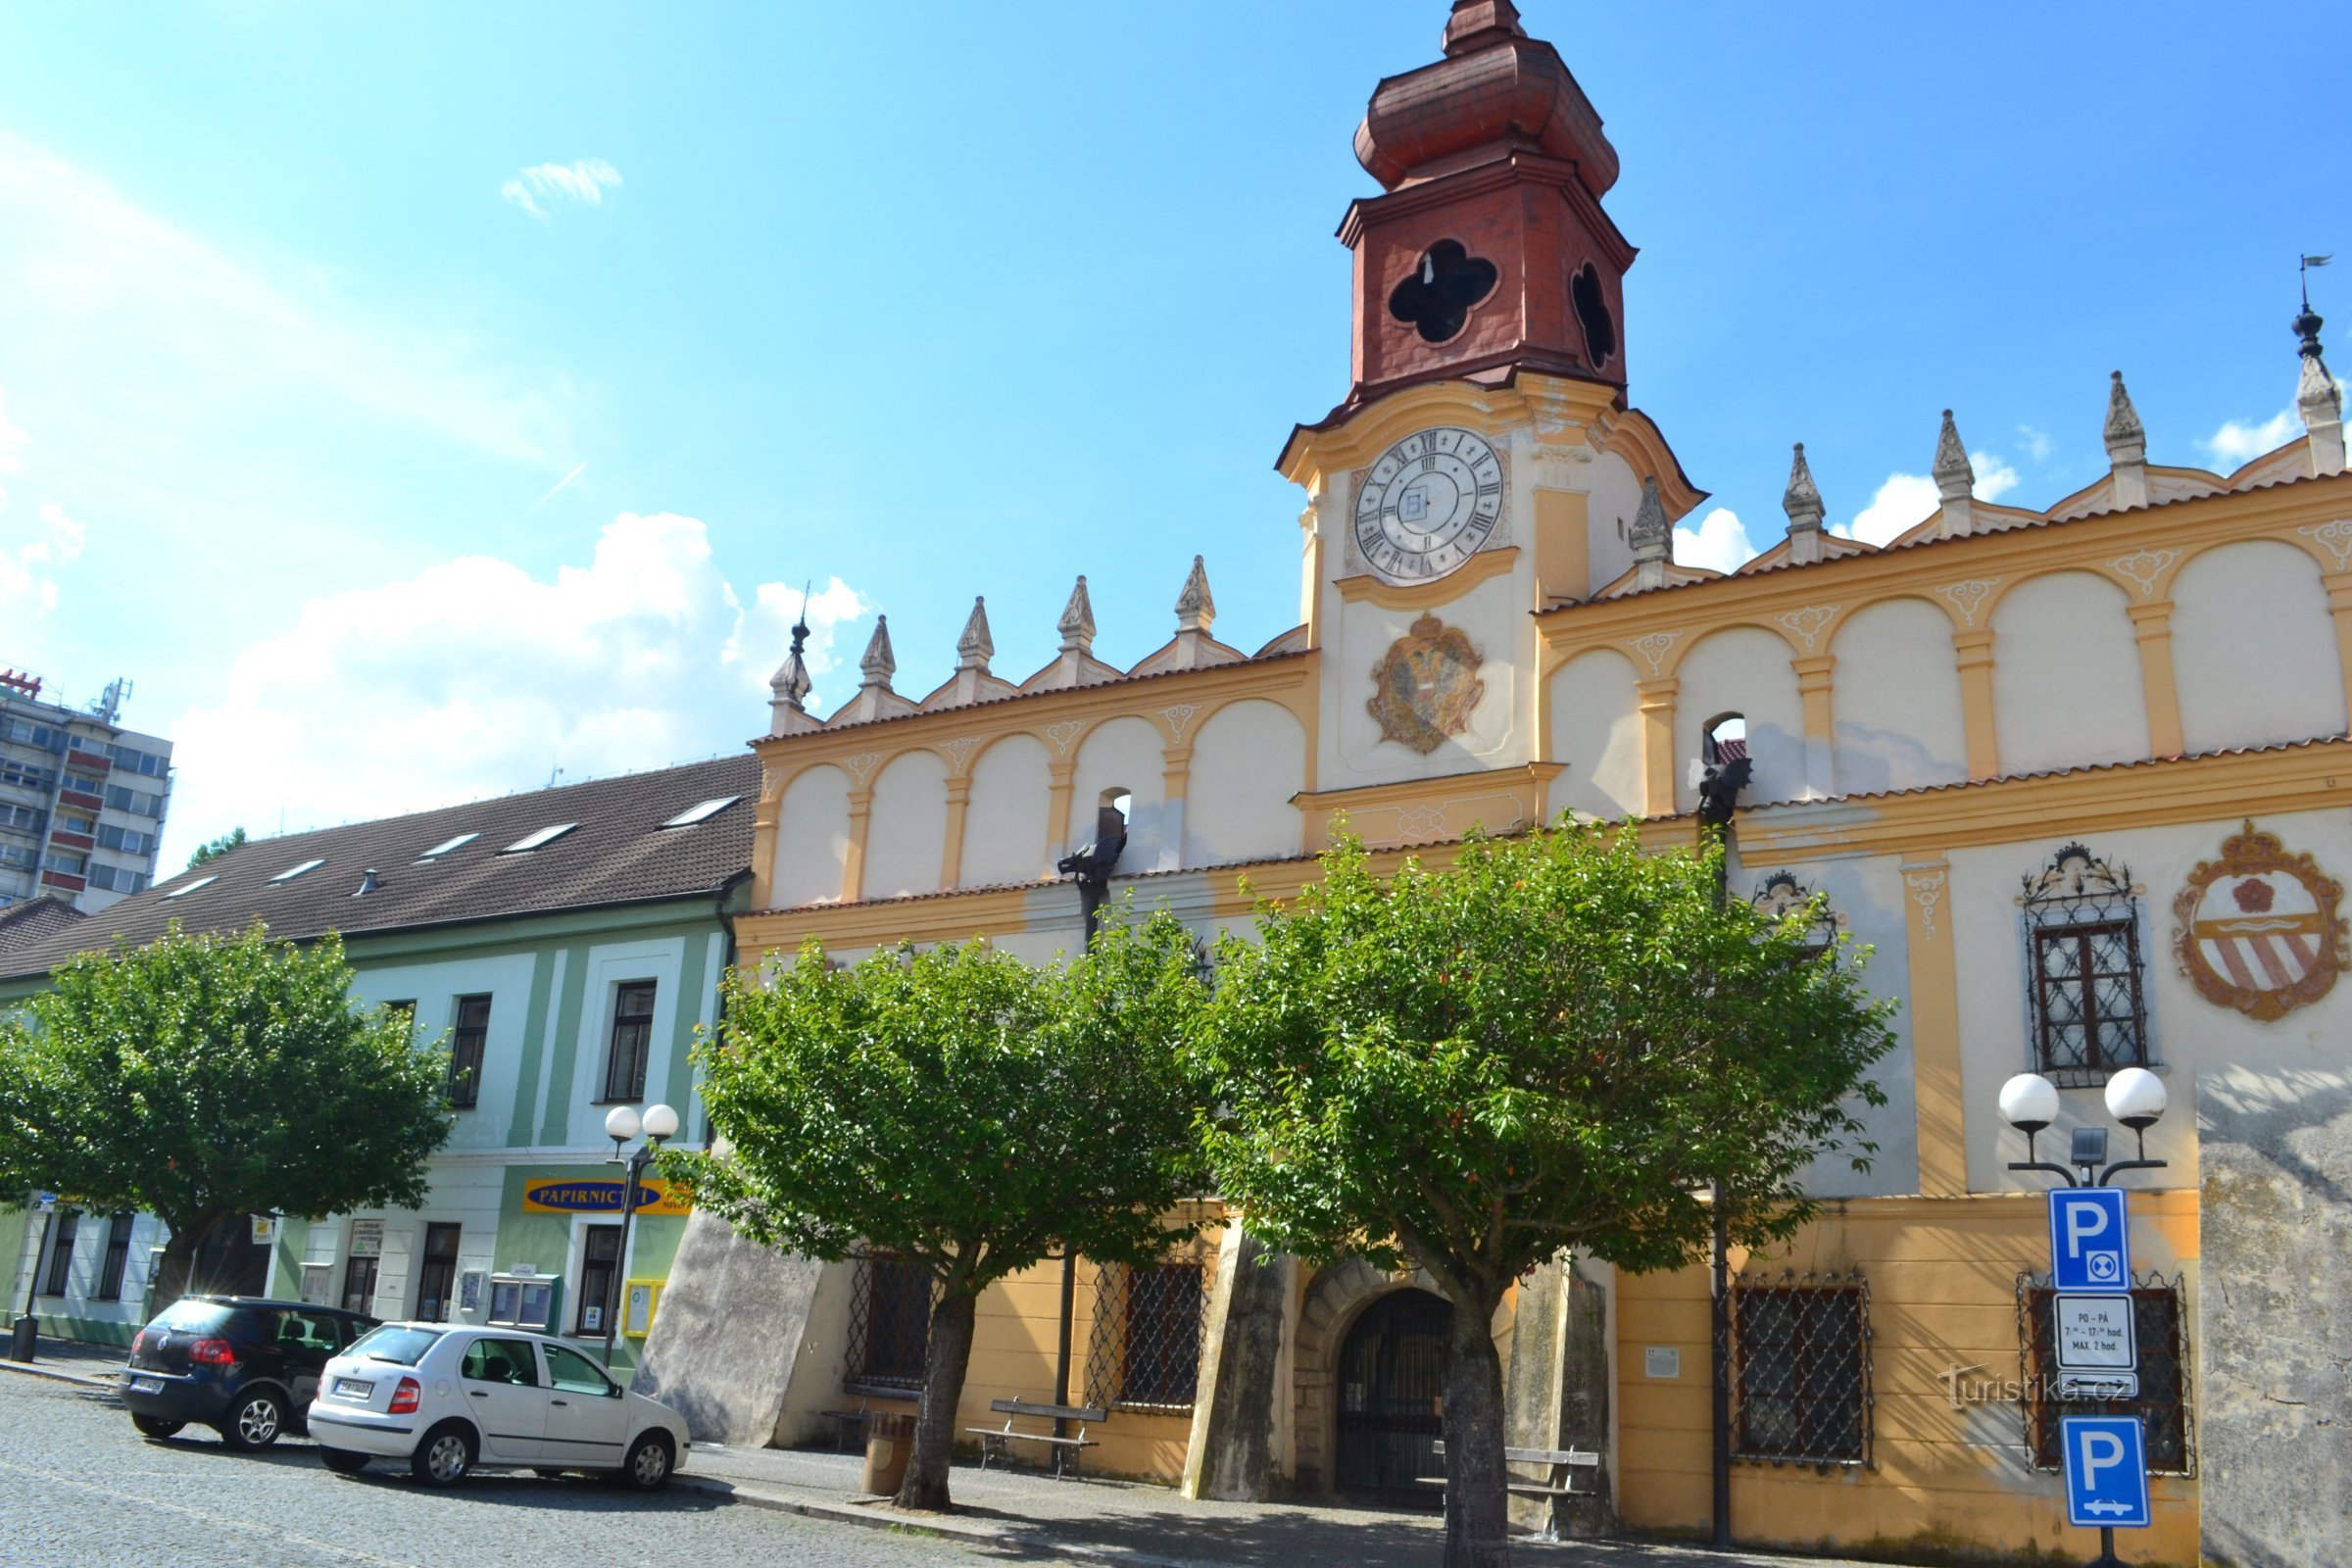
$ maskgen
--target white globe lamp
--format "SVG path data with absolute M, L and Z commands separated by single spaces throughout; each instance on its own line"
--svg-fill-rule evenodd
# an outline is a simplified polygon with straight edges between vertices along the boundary
M 2020 1073 L 2007 1080 L 2000 1091 L 1998 1102 L 2001 1113 L 2012 1126 L 2031 1135 L 2045 1129 L 2056 1120 L 2060 1107 L 2058 1089 L 2046 1078 L 2036 1073 Z
M 677 1134 L 680 1124 L 678 1111 L 665 1103 L 658 1103 L 646 1107 L 641 1123 L 645 1136 L 660 1143 Z
M 2160 1119 L 2167 1107 L 2168 1096 L 2162 1080 L 2153 1073 L 2141 1067 L 2129 1067 L 2115 1074 L 2105 1088 L 2105 1102 L 2109 1113 L 2125 1126 L 2139 1134 Z
M 615 1105 L 608 1114 L 605 1120 L 605 1129 L 608 1136 L 617 1144 L 626 1142 L 638 1136 L 642 1126 L 639 1112 L 631 1105 Z

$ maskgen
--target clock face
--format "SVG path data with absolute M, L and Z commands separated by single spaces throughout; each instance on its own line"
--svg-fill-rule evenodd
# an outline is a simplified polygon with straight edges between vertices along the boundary
M 1501 462 L 1492 445 L 1471 430 L 1440 426 L 1408 436 L 1386 452 L 1367 472 L 1356 505 L 1354 527 L 1359 551 L 1378 575 L 1394 583 L 1428 582 L 1462 565 L 1491 536 L 1500 521 L 1503 492 Z

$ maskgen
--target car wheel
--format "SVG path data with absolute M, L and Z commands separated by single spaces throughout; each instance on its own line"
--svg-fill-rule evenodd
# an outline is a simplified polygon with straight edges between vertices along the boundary
M 221 1428 L 224 1445 L 236 1451 L 254 1451 L 269 1447 L 280 1436 L 285 1424 L 284 1410 L 278 1396 L 269 1390 L 260 1390 L 245 1396 L 231 1408 Z
M 628 1450 L 620 1474 L 622 1481 L 633 1490 L 654 1491 L 665 1486 L 670 1478 L 673 1459 L 671 1442 L 663 1433 L 651 1432 L 640 1436 Z
M 452 1422 L 436 1428 L 426 1434 L 410 1459 L 412 1474 L 419 1482 L 429 1486 L 448 1487 L 463 1481 L 475 1461 L 475 1441 L 463 1425 Z
M 348 1476 L 361 1474 L 369 1462 L 369 1456 L 365 1453 L 322 1446 L 320 1453 L 325 1466 L 334 1473 Z
M 162 1440 L 171 1438 L 183 1429 L 184 1422 L 155 1417 L 134 1415 L 132 1419 L 135 1427 L 140 1433 L 151 1439 Z

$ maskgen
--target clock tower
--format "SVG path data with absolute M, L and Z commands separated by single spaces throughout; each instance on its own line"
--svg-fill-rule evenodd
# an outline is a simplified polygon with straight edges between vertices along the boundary
M 1373 843 L 1453 837 L 1475 820 L 1495 831 L 1552 815 L 1549 784 L 1571 761 L 1551 757 L 1534 612 L 1648 584 L 1635 564 L 1665 554 L 1672 522 L 1701 501 L 1653 424 L 1628 404 L 1623 279 L 1637 253 L 1600 205 L 1619 165 L 1592 103 L 1552 45 L 1528 36 L 1513 0 L 1454 0 L 1437 62 L 1379 82 L 1354 140 L 1357 158 L 1382 189 L 1351 204 L 1338 234 L 1353 253 L 1351 377 L 1347 395 L 1322 420 L 1296 429 L 1278 466 L 1305 490 L 1303 617 L 1323 659 L 1313 818 L 1345 814 Z

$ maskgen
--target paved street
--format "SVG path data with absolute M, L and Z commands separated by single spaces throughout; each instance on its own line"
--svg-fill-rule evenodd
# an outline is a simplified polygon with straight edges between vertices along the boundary
M 139 1438 L 110 1393 L 8 1372 L 0 1375 L 0 1562 L 20 1568 L 468 1568 L 569 1562 L 611 1568 L 695 1561 L 860 1568 L 967 1568 L 996 1558 L 923 1536 L 816 1522 L 680 1490 L 648 1498 L 584 1481 L 500 1475 L 476 1478 L 451 1494 L 428 1493 L 389 1471 L 349 1481 L 325 1473 L 309 1442 L 295 1438 L 261 1455 L 229 1454 L 208 1431 L 157 1445 Z

